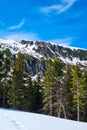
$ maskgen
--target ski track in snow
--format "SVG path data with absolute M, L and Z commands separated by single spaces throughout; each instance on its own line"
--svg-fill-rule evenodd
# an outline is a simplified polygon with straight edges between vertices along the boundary
M 7 119 L 12 123 L 13 123 L 13 124 L 17 130 L 31 130 L 27 128 L 21 123 L 21 122 L 16 120 L 16 119 L 11 118 L 7 115 L 1 114 L 0 115 L 5 117 Z

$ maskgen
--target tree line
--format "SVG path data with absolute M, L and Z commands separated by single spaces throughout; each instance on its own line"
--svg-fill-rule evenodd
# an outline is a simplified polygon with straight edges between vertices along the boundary
M 54 61 L 50 59 L 47 61 L 47 65 L 45 73 L 43 79 L 41 78 L 40 74 L 37 75 L 37 79 L 32 81 L 32 77 L 28 74 L 26 73 L 25 68 L 25 60 L 24 55 L 19 52 L 17 56 L 18 56 L 13 62 L 11 58 L 10 58 L 5 55 L 7 54 L 0 54 L 0 58 L 4 57 L 4 60 L 0 60 L 0 107 L 17 109 L 20 110 L 32 112 L 42 113 L 47 114 L 53 116 L 69 119 L 80 121 L 87 121 L 87 73 L 87 69 L 79 64 L 75 65 L 66 64 L 66 65 L 60 61 L 61 60 L 55 59 Z

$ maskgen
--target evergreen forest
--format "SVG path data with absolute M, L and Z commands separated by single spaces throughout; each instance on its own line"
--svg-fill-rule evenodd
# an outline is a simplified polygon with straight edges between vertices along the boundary
M 25 65 L 25 60 L 24 55 L 19 52 L 17 58 L 14 57 L 14 61 L 9 53 L 10 52 L 4 52 L 0 54 L 0 107 L 8 108 L 26 111 L 31 112 L 40 113 L 58 117 L 75 120 L 87 122 L 87 68 L 82 66 L 79 64 L 74 65 L 66 64 L 57 59 L 52 60 L 50 59 L 47 60 L 47 64 L 43 79 L 39 72 L 35 80 L 31 79 L 33 78 L 26 72 Z M 4 57 L 3 61 L 2 57 Z

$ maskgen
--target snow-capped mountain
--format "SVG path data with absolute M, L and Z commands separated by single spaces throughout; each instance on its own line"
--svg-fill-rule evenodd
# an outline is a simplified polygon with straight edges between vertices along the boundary
M 50 58 L 53 59 L 58 58 L 65 63 L 67 63 L 74 64 L 79 63 L 83 65 L 87 65 L 87 50 L 79 48 L 70 47 L 66 46 L 53 43 L 48 43 L 40 41 L 24 41 L 26 40 L 18 41 L 10 40 L 0 39 L 0 49 L 1 51 L 6 49 L 6 48 L 10 49 L 11 53 L 15 55 L 19 52 L 21 52 L 25 54 L 27 54 L 31 56 L 40 60 L 42 59 L 46 59 L 45 60 Z
M 0 130 L 59 130 L 57 129 L 62 130 L 87 130 L 87 124 L 85 123 L 75 121 L 65 120 L 67 119 L 62 119 L 54 117 L 48 116 L 37 114 L 25 112 L 11 110 L 7 109 L 8 110 L 4 109 L 0 109 Z

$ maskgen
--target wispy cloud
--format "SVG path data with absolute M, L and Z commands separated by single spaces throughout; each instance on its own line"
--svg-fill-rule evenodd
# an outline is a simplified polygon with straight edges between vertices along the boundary
M 50 42 L 63 45 L 69 46 L 72 42 L 72 38 L 70 37 L 67 38 L 57 39 L 48 40 L 50 41 Z
M 30 32 L 31 33 L 20 32 L 18 33 L 9 34 L 2 36 L 7 39 L 18 40 L 24 40 L 22 39 L 27 40 L 39 40 L 37 39 L 41 40 L 40 39 L 36 33 L 32 33 Z
M 5 25 L 5 23 L 0 20 L 0 25 Z
M 57 4 L 49 6 L 39 8 L 41 9 L 39 10 L 45 14 L 49 14 L 55 12 L 59 14 L 64 12 L 70 8 L 74 3 L 76 0 L 61 0 L 61 4 Z
M 15 25 L 9 27 L 8 30 L 15 30 L 20 28 L 25 24 L 25 20 L 23 18 L 22 20 L 19 24 Z

